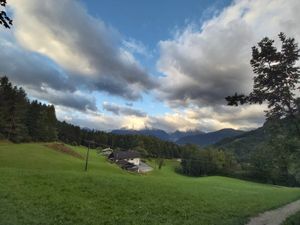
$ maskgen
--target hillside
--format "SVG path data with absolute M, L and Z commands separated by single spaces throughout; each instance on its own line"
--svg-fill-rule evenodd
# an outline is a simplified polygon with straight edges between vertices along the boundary
M 174 132 L 169 134 L 170 137 L 169 140 L 175 142 L 179 140 L 181 138 L 188 136 L 196 135 L 201 134 L 205 134 L 205 132 L 199 130 L 195 130 L 179 131 L 178 130 Z
M 252 131 L 246 132 L 240 135 L 238 135 L 234 137 L 222 139 L 222 140 L 214 144 L 214 146 L 220 148 L 234 152 L 237 157 L 240 161 L 244 161 L 248 160 L 251 153 L 255 148 L 261 144 L 266 141 L 267 132 L 266 131 L 265 127 L 261 127 Z
M 174 169 L 178 162 L 169 160 L 161 170 L 155 169 L 151 174 L 143 175 L 130 174 L 109 163 L 94 151 L 90 151 L 89 172 L 83 172 L 84 160 L 67 154 L 52 150 L 43 144 L 14 144 L 3 142 L 0 145 L 0 224 L 10 225 L 37 224 L 62 224 L 66 225 L 77 224 L 120 224 L 124 225 L 131 224 L 151 225 L 164 224 L 197 224 L 240 225 L 245 223 L 249 217 L 271 208 L 277 207 L 293 200 L 300 198 L 300 189 L 259 184 L 223 177 L 216 177 L 194 178 L 182 176 L 175 173 Z M 83 156 L 85 156 L 87 148 L 77 147 L 72 149 Z
M 152 136 L 160 139 L 166 141 L 170 141 L 181 145 L 186 144 L 195 144 L 201 146 L 205 146 L 213 144 L 225 138 L 234 137 L 245 132 L 241 131 L 232 129 L 223 129 L 218 131 L 206 133 L 202 131 L 197 130 L 177 131 L 171 133 L 167 133 L 166 131 L 159 129 L 143 129 L 139 130 L 129 129 L 117 129 L 111 131 L 112 134 L 123 135 L 137 135 Z
M 244 131 L 237 130 L 231 129 L 223 129 L 218 131 L 207 133 L 203 133 L 195 135 L 183 137 L 176 141 L 177 144 L 195 144 L 203 147 L 209 145 L 214 144 L 219 141 L 225 138 L 234 137 L 240 135 L 244 133 Z
M 277 125 L 274 124 L 274 122 L 267 122 L 261 127 L 257 129 L 247 132 L 245 132 L 239 135 L 232 137 L 225 138 L 214 144 L 215 147 L 221 148 L 230 151 L 234 152 L 237 157 L 238 157 L 240 161 L 247 161 L 252 151 L 263 144 L 267 142 L 269 137 L 271 136 L 274 131 L 276 135 L 280 135 L 280 134 L 284 135 L 288 134 L 291 130 L 295 130 L 294 121 L 286 119 L 282 119 L 276 123 Z M 279 126 L 275 128 L 273 126 Z
M 171 133 L 167 133 L 166 131 L 159 129 L 147 129 L 149 128 L 145 129 L 138 130 L 130 129 L 120 129 L 112 130 L 111 133 L 121 135 L 139 135 L 152 136 L 160 139 L 166 141 L 170 141 L 175 142 L 179 139 L 187 136 L 199 134 L 204 134 L 204 132 L 198 130 L 176 131 Z

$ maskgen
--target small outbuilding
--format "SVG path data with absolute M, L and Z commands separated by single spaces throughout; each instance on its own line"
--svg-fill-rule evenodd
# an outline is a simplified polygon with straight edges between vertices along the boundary
M 101 154 L 105 156 L 109 156 L 113 151 L 114 150 L 110 148 L 106 148 L 101 150 Z

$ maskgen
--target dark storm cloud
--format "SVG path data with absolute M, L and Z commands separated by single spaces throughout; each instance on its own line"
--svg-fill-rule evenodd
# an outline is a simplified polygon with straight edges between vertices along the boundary
M 75 88 L 66 81 L 68 80 L 67 76 L 57 69 L 55 65 L 51 65 L 46 58 L 39 54 L 35 54 L 31 52 L 25 50 L 21 48 L 15 43 L 7 39 L 13 38 L 11 36 L 1 33 L 6 39 L 0 37 L 0 46 L 1 50 L 0 59 L 0 74 L 8 76 L 12 81 L 19 85 L 23 85 L 40 91 L 43 86 L 46 86 L 56 90 L 63 90 L 74 91 Z
M 76 87 L 72 85 L 68 78 L 68 76 L 58 69 L 56 65 L 42 55 L 30 52 L 21 48 L 15 43 L 13 42 L 13 38 L 8 34 L 3 34 L 0 43 L 1 52 L 0 57 L 0 76 L 6 75 L 15 84 L 24 87 L 31 97 L 37 98 L 41 100 L 45 100 L 56 105 L 61 105 L 83 111 L 88 110 L 97 111 L 96 103 L 89 97 L 75 93 Z
M 77 92 L 71 93 L 73 92 L 68 92 L 64 91 L 64 92 L 52 90 L 53 89 L 46 89 L 41 92 L 29 91 L 29 93 L 39 99 L 45 100 L 52 104 L 67 107 L 78 110 L 84 112 L 89 110 L 92 111 L 97 112 L 98 110 L 97 108 L 95 99 Z
M 63 68 L 69 75 L 72 82 L 76 81 L 78 85 L 83 85 L 91 91 L 102 91 L 128 99 L 135 100 L 141 97 L 141 93 L 152 89 L 156 87 L 156 83 L 139 64 L 132 55 L 122 47 L 122 39 L 120 34 L 115 30 L 105 24 L 101 20 L 91 17 L 79 2 L 71 0 L 64 0 L 59 2 L 59 8 L 56 1 L 23 0 L 13 0 L 12 3 L 15 15 L 16 38 L 24 47 L 48 56 Z
M 135 109 L 129 107 L 121 106 L 118 105 L 105 102 L 104 104 L 103 102 L 103 109 L 105 109 L 107 111 L 111 112 L 116 115 L 123 115 L 134 116 L 141 117 L 145 117 L 148 115 L 145 112 Z

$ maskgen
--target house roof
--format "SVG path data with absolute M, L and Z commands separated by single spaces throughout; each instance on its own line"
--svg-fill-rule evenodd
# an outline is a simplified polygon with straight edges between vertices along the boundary
M 135 158 L 139 158 L 140 156 L 140 154 L 138 152 L 129 150 L 130 151 L 116 151 L 111 154 L 112 157 L 116 160 L 128 159 Z

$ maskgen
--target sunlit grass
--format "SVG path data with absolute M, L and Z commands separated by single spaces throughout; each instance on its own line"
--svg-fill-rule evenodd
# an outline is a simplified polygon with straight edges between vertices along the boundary
M 50 149 L 41 144 L 22 144 L 18 145 L 7 143 L 0 143 L 0 224 L 10 225 L 39 224 L 134 224 L 201 224 L 205 225 L 214 224 L 243 224 L 249 217 L 267 209 L 273 208 L 291 201 L 300 198 L 300 189 L 259 184 L 223 177 L 215 177 L 195 178 L 187 177 L 174 173 L 174 167 L 179 163 L 175 161 L 166 161 L 166 165 L 160 170 L 156 169 L 147 175 L 132 174 L 122 170 L 99 155 L 94 150 L 90 151 L 90 156 L 88 172 L 83 171 L 85 161 Z M 86 148 L 80 147 L 73 148 L 85 157 Z M 154 166 L 155 162 L 149 162 Z

